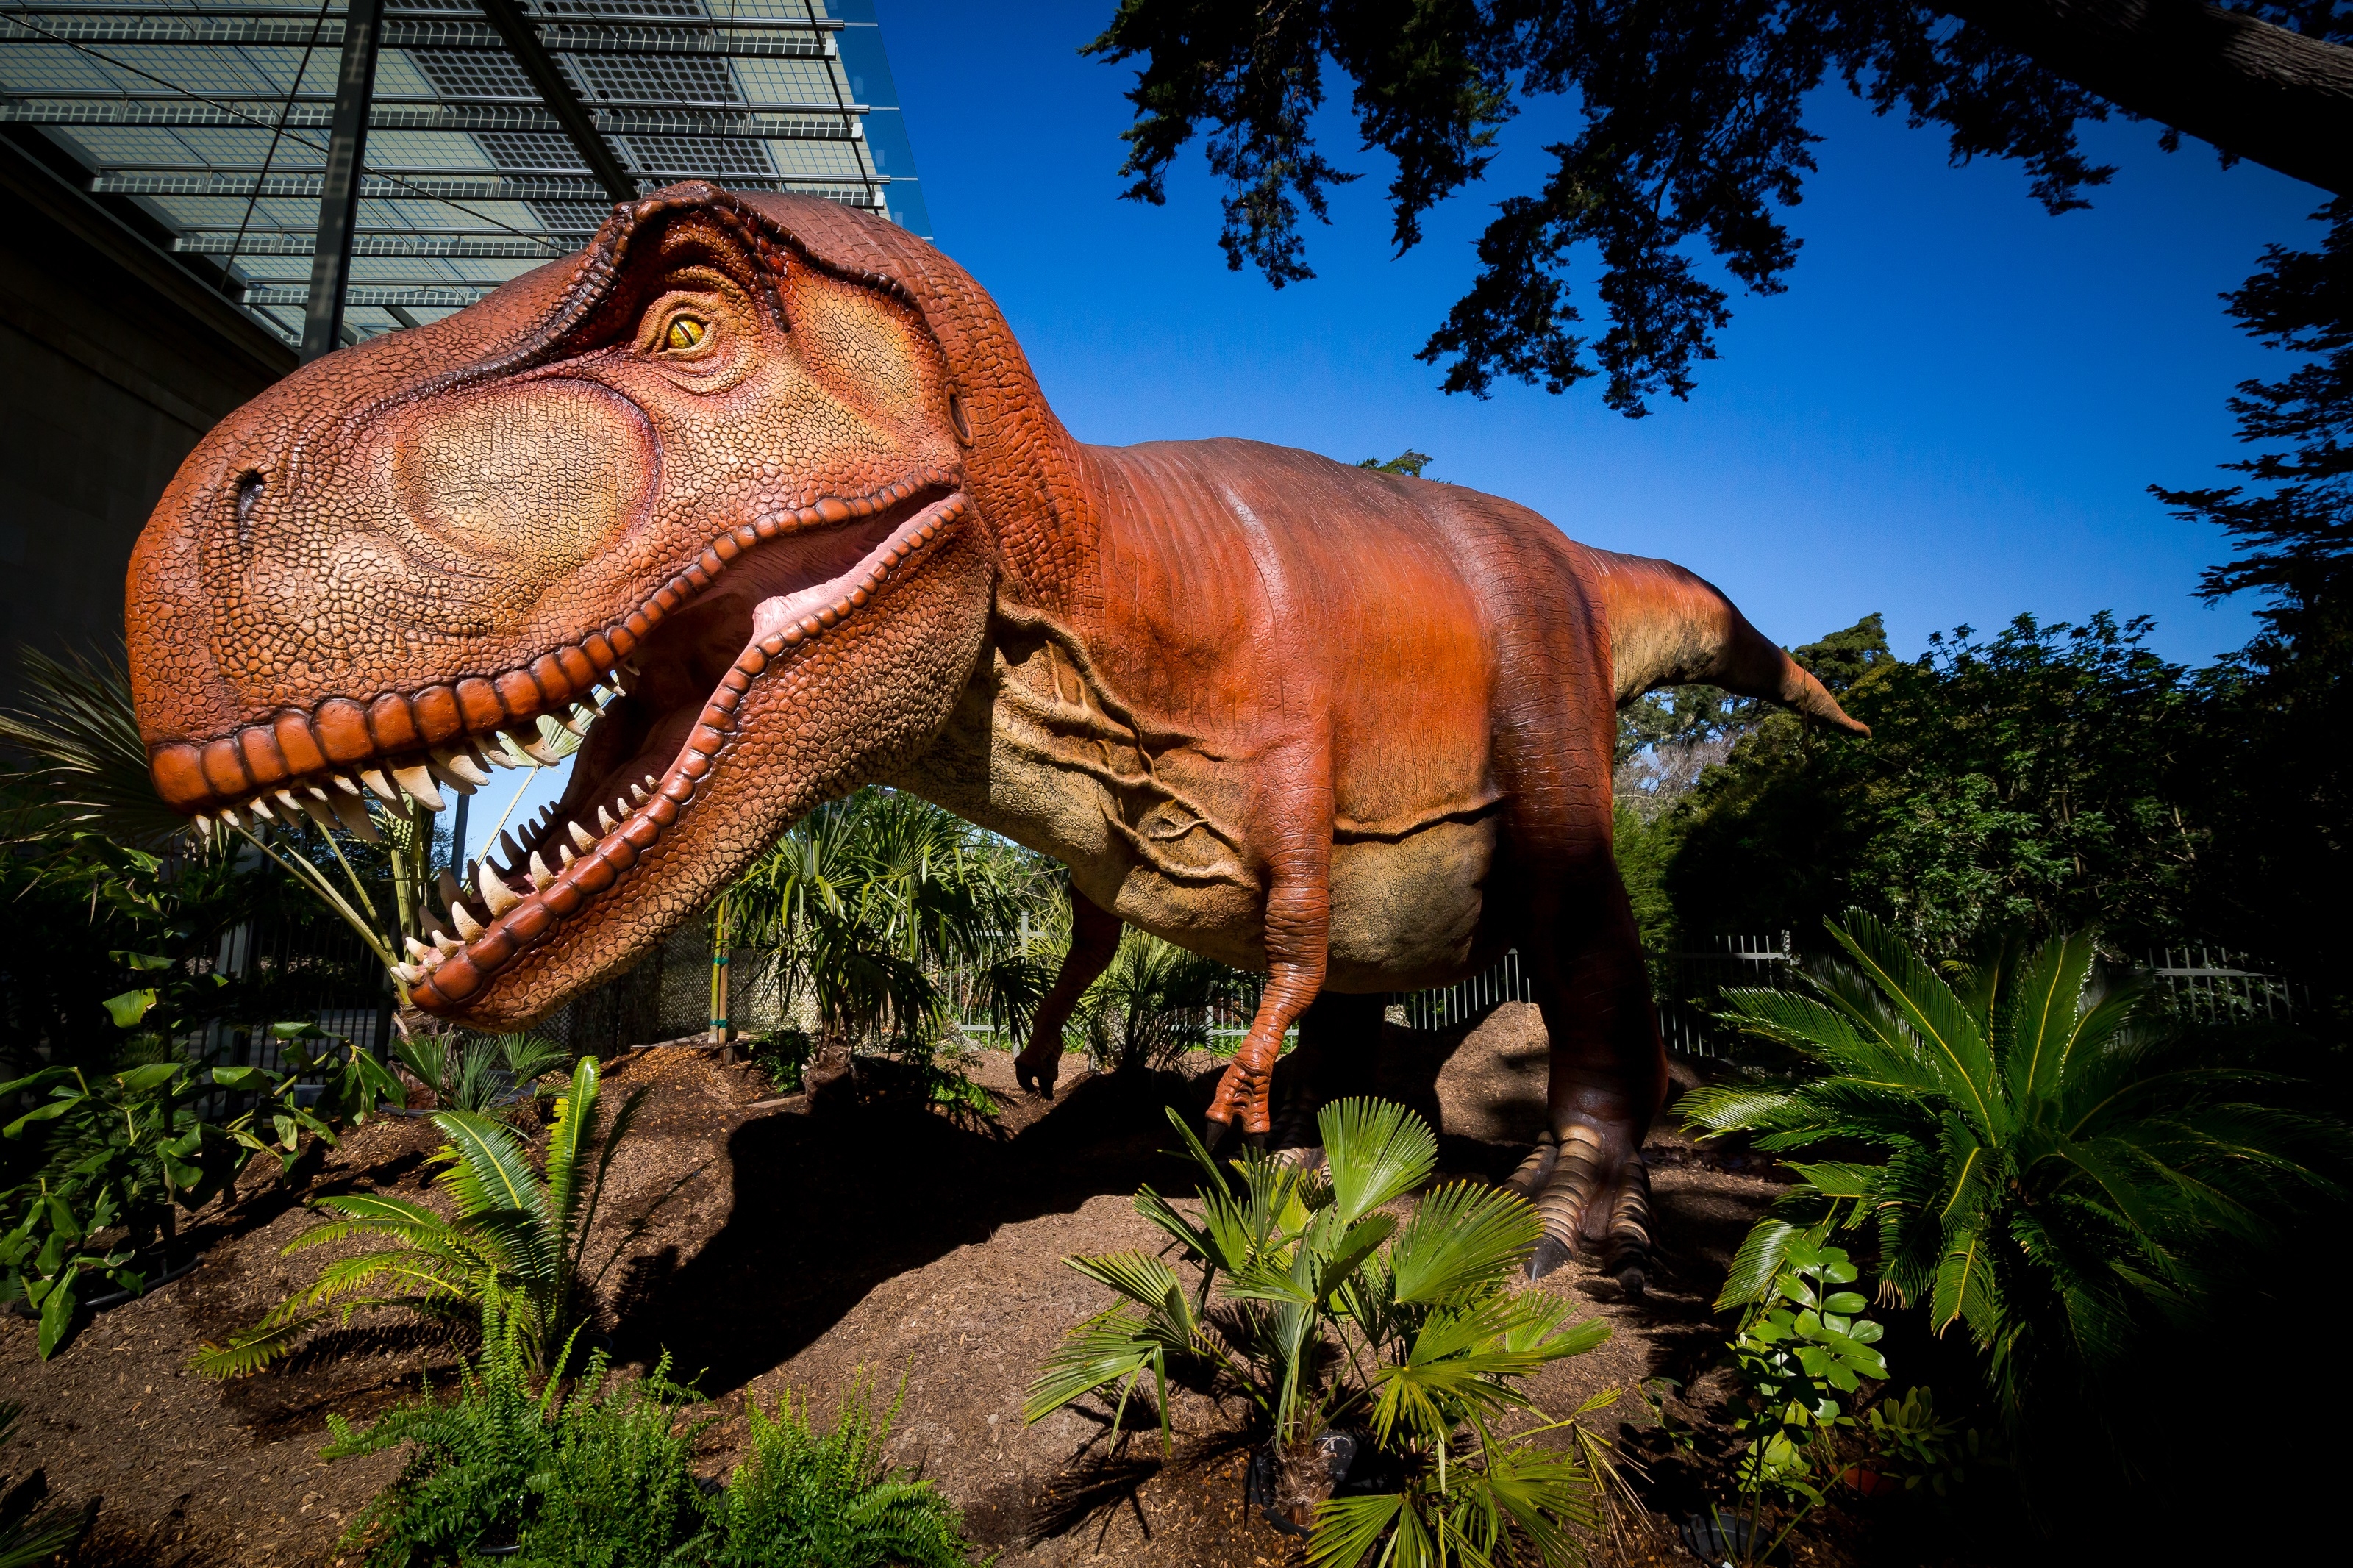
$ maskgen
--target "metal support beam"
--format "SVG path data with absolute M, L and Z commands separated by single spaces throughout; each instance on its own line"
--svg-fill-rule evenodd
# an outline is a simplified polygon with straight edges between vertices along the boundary
M 587 166 L 615 203 L 634 201 L 638 194 L 637 180 L 627 171 L 543 43 L 537 27 L 522 16 L 514 0 L 477 0 L 480 8 L 500 34 L 539 94 L 543 106 L 554 116 Z
M 346 282 L 349 273 L 378 48 L 382 0 L 348 0 L 335 106 L 321 195 L 317 240 L 307 300 L 301 361 L 307 364 L 339 347 Z

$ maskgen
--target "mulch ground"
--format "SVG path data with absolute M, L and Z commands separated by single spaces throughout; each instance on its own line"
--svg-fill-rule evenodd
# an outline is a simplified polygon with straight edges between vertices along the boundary
M 973 1073 L 999 1102 L 996 1117 L 954 1116 L 885 1096 L 818 1109 L 776 1103 L 764 1078 L 699 1048 L 637 1051 L 609 1065 L 608 1104 L 641 1084 L 650 1090 L 636 1132 L 618 1156 L 590 1258 L 599 1262 L 665 1194 L 653 1220 L 622 1246 L 603 1287 L 603 1331 L 623 1365 L 648 1366 L 662 1352 L 711 1399 L 697 1455 L 706 1474 L 724 1477 L 747 1439 L 746 1404 L 805 1395 L 823 1419 L 862 1387 L 881 1404 L 901 1401 L 891 1450 L 964 1509 L 968 1531 L 1008 1568 L 1103 1563 L 1269 1565 L 1298 1560 L 1296 1545 L 1242 1506 L 1240 1413 L 1181 1391 L 1171 1400 L 1172 1452 L 1150 1431 L 1110 1447 L 1107 1410 L 1070 1409 L 1025 1428 L 1021 1392 L 1065 1330 L 1104 1304 L 1102 1290 L 1060 1265 L 1065 1255 L 1158 1245 L 1128 1200 L 1143 1182 L 1185 1188 L 1160 1107 L 1205 1107 L 1215 1066 L 1137 1082 L 1079 1076 L 1049 1105 L 1015 1090 L 1008 1056 L 982 1053 Z M 102 1499 L 88 1563 L 268 1565 L 334 1563 L 346 1522 L 397 1470 L 398 1455 L 322 1461 L 328 1413 L 364 1421 L 431 1380 L 446 1387 L 463 1344 L 405 1322 L 356 1321 L 268 1373 L 219 1387 L 185 1371 L 190 1349 L 249 1323 L 315 1270 L 315 1254 L 287 1260 L 279 1249 L 311 1219 L 303 1201 L 353 1188 L 426 1194 L 434 1131 L 420 1119 L 393 1119 L 362 1129 L 290 1183 L 253 1179 L 193 1234 L 204 1261 L 187 1277 L 93 1319 L 51 1363 L 36 1359 L 32 1324 L 0 1316 L 0 1396 L 26 1408 L 0 1469 L 45 1468 L 55 1497 Z M 1650 1459 L 1649 1503 L 1597 1561 L 1689 1563 L 1672 1521 L 1696 1503 L 1709 1445 L 1723 1446 L 1722 1325 L 1708 1307 L 1741 1236 L 1777 1190 L 1769 1161 L 1698 1149 L 1662 1128 L 1651 1146 L 1661 1259 L 1648 1293 L 1631 1302 L 1595 1271 L 1574 1265 L 1535 1285 L 1611 1323 L 1607 1342 L 1535 1379 L 1536 1404 L 1560 1415 L 1604 1387 L 1629 1392 L 1600 1423 Z M 1517 1163 L 1543 1115 L 1545 1040 L 1534 1009 L 1514 1004 L 1467 1031 L 1385 1031 L 1380 1092 L 1416 1105 L 1440 1128 L 1442 1173 L 1499 1179 Z M 1863 1515 L 1831 1514 L 1796 1547 L 1795 1563 L 1898 1561 L 1868 1546 L 1885 1529 Z

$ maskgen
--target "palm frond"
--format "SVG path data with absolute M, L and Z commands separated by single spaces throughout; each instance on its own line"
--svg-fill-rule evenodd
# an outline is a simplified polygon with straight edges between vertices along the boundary
M 1318 1130 L 1325 1150 L 1334 1203 L 1345 1221 L 1349 1223 L 1423 1184 L 1436 1166 L 1437 1141 L 1428 1125 L 1404 1106 L 1387 1101 L 1352 1098 L 1324 1106 L 1318 1115 Z

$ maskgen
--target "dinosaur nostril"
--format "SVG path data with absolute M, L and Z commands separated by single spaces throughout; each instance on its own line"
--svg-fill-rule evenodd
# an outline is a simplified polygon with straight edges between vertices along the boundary
M 240 523 L 245 521 L 265 482 L 263 476 L 258 471 L 248 470 L 238 477 L 236 487 L 236 508 L 237 519 Z

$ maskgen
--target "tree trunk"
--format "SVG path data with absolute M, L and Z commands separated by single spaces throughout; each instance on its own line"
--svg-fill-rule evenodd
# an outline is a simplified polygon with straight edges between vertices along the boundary
M 2353 187 L 2353 48 L 2298 34 L 2200 0 L 1936 0 L 1939 8 L 1964 18 L 2042 66 L 2126 109 L 2207 141 L 2223 153 L 2261 163 L 2341 195 Z

